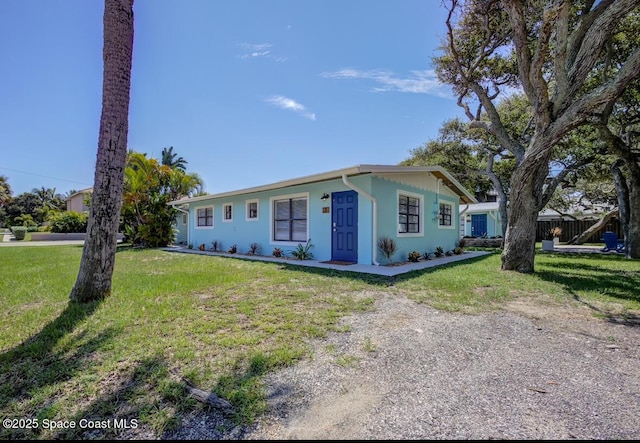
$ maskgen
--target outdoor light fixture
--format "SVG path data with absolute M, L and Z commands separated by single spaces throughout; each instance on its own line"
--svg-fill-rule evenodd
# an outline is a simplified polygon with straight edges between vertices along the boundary
M 323 193 L 322 198 L 321 196 L 321 200 L 326 201 L 330 197 L 328 193 Z

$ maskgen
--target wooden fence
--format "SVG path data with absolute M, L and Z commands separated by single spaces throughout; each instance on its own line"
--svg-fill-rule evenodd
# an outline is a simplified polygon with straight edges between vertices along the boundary
M 559 220 L 555 221 L 537 221 L 536 241 L 547 239 L 546 235 L 553 227 L 559 227 L 563 230 L 560 238 L 560 242 L 566 242 L 583 232 L 595 223 L 595 220 Z M 620 222 L 617 218 L 612 218 L 601 230 L 591 236 L 586 242 L 589 243 L 602 243 L 602 239 L 604 231 L 611 231 L 617 234 L 618 238 L 623 238 L 623 235 Z

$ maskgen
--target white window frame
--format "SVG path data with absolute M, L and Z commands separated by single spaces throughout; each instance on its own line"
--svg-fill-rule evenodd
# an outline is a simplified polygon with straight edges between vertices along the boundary
M 186 213 L 182 213 L 182 224 L 185 225 L 186 225 L 188 221 L 188 220 L 187 216 L 188 217 Z
M 453 202 L 449 201 L 450 200 L 439 199 L 437 203 L 438 205 L 438 213 L 437 224 L 439 229 L 456 229 L 456 218 L 454 214 L 454 210 L 455 206 Z M 442 225 L 441 222 L 443 218 L 443 214 L 440 211 L 440 205 L 443 204 L 450 206 L 451 212 L 450 216 L 451 220 L 451 225 Z
M 424 230 L 425 208 L 425 200 L 424 195 L 404 190 L 397 189 L 396 196 L 396 209 L 395 213 L 396 221 L 396 232 L 398 237 L 424 237 Z M 419 227 L 418 225 L 419 232 L 415 233 L 401 233 L 398 219 L 399 215 L 400 207 L 400 196 L 405 196 L 418 199 L 420 207 L 418 217 L 419 215 Z
M 214 205 L 205 205 L 207 206 L 202 206 L 194 208 L 195 210 L 195 229 L 214 229 L 215 222 L 214 221 L 215 210 L 214 209 Z M 199 225 L 199 220 L 200 218 L 198 212 L 203 209 L 211 209 L 211 226 L 203 226 Z
M 258 221 L 259 219 L 259 199 L 249 199 L 245 201 L 245 220 L 248 221 Z M 252 218 L 251 216 L 250 218 L 250 211 L 249 206 L 252 202 L 256 204 L 256 216 Z
M 269 219 L 270 227 L 270 244 L 274 245 L 293 246 L 297 246 L 298 244 L 305 243 L 309 240 L 309 224 L 310 214 L 309 205 L 310 201 L 308 192 L 302 193 L 281 195 L 270 197 L 270 215 Z M 307 216 L 306 221 L 306 239 L 303 241 L 290 241 L 274 240 L 274 201 L 296 199 L 298 198 L 306 198 L 306 212 Z
M 233 222 L 233 221 L 234 212 L 233 203 L 229 202 L 222 204 L 222 221 L 225 222 Z M 226 216 L 227 211 L 227 207 L 230 207 L 231 211 L 231 218 L 227 219 Z

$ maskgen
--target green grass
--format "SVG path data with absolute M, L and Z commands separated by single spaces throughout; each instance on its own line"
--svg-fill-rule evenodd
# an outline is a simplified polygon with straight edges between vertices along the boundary
M 606 316 L 618 315 L 622 312 L 640 309 L 640 264 L 637 260 L 628 260 L 621 256 L 612 255 L 545 253 L 536 255 L 534 275 L 500 270 L 500 255 L 495 253 L 488 256 L 470 260 L 461 264 L 452 264 L 420 272 L 415 272 L 399 277 L 394 286 L 397 291 L 419 303 L 427 303 L 435 308 L 452 312 L 476 313 L 499 309 L 504 302 L 519 297 L 538 297 L 563 302 L 575 301 L 592 306 L 595 314 Z
M 185 380 L 203 390 L 214 392 L 233 403 L 235 422 L 250 422 L 265 410 L 263 376 L 268 372 L 311 356 L 308 341 L 332 331 L 345 332 L 350 329 L 340 325 L 339 319 L 351 313 L 372 309 L 375 298 L 386 292 L 447 311 L 475 313 L 500 309 L 502 304 L 518 297 L 550 297 L 559 303 L 583 303 L 592 308 L 595 315 L 606 316 L 640 310 L 640 263 L 617 256 L 540 254 L 536 259 L 536 274 L 528 275 L 500 271 L 500 258 L 497 254 L 407 274 L 393 279 L 290 265 L 121 247 L 117 255 L 112 295 L 102 302 L 81 306 L 67 304 L 68 296 L 76 277 L 82 249 L 77 246 L 0 248 L 0 391 L 0 417 L 75 421 L 121 418 L 136 419 L 158 435 L 178 424 L 182 415 L 203 406 L 188 396 Z M 0 439 L 107 438 L 115 436 L 113 428 L 85 435 L 85 430 L 19 430 L 0 427 Z M 340 364 L 347 366 L 357 363 L 347 356 L 340 356 Z M 375 343 L 364 341 L 363 349 L 375 352 Z

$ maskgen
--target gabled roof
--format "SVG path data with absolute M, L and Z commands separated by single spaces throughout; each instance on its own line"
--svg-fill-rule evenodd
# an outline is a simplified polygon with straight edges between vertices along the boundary
M 72 198 L 78 195 L 82 195 L 93 192 L 93 187 L 88 187 L 90 188 L 87 188 L 77 191 L 71 195 L 69 196 L 67 200 Z
M 344 175 L 351 177 L 364 174 L 376 173 L 395 174 L 402 174 L 422 172 L 432 174 L 437 178 L 442 179 L 442 183 L 460 196 L 461 200 L 465 203 L 475 203 L 476 199 L 448 172 L 440 166 L 407 166 L 385 165 L 367 165 L 365 164 L 292 179 L 277 182 L 269 184 L 227 192 L 196 197 L 169 202 L 169 204 L 182 204 L 217 198 L 227 197 L 272 190 L 303 184 L 307 184 L 336 179 L 340 178 Z

